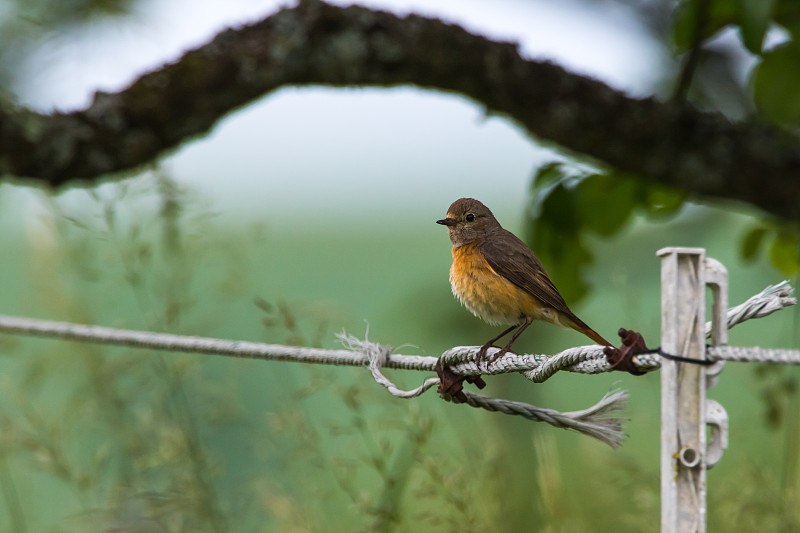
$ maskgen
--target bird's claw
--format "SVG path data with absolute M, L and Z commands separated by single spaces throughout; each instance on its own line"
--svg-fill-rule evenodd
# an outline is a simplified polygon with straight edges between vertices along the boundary
M 487 362 L 488 364 L 492 364 L 501 357 L 509 352 L 509 351 L 508 347 L 504 347 L 496 352 L 491 356 L 489 357 Z
M 492 364 L 499 358 L 509 352 L 508 346 L 502 348 L 490 356 L 487 353 L 489 348 L 500 348 L 492 344 L 484 344 L 478 351 L 476 358 L 476 363 L 479 367 L 484 361 L 488 365 Z

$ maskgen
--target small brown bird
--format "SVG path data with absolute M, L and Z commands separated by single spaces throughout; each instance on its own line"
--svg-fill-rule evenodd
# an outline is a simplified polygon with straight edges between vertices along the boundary
M 493 325 L 512 325 L 482 346 L 479 352 L 479 360 L 485 357 L 487 349 L 505 335 L 518 328 L 506 345 L 494 355 L 493 360 L 508 352 L 517 338 L 535 320 L 543 320 L 559 326 L 573 328 L 600 344 L 613 346 L 580 319 L 570 310 L 534 253 L 524 242 L 502 227 L 488 208 L 479 201 L 471 198 L 460 198 L 449 207 L 446 217 L 436 223 L 447 226 L 452 244 L 453 263 L 449 273 L 453 294 L 476 316 Z

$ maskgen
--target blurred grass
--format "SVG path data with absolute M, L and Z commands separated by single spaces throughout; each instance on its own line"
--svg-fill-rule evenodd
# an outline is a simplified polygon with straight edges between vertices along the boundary
M 313 367 L 202 356 L 177 355 L 0 336 L 0 528 L 11 531 L 440 531 L 518 530 L 565 531 L 640 531 L 657 529 L 659 514 L 659 377 L 561 375 L 536 386 L 515 375 L 492 378 L 485 393 L 564 410 L 583 409 L 616 385 L 631 391 L 627 443 L 618 452 L 571 432 L 440 402 L 433 394 L 406 402 L 389 397 L 362 369 Z M 17 233 L 3 232 L 1 272 L 2 313 L 114 326 L 239 339 L 336 347 L 333 333 L 343 328 L 359 336 L 368 328 L 371 340 L 403 347 L 402 352 L 435 355 L 452 345 L 481 343 L 495 332 L 460 308 L 448 289 L 449 241 L 431 213 L 430 227 L 419 231 L 406 226 L 324 223 L 312 232 L 273 227 L 268 219 L 226 226 L 215 217 L 211 205 L 162 176 L 86 193 L 93 198 L 76 206 L 43 195 L 44 214 Z M 729 364 L 711 396 L 724 404 L 731 418 L 731 447 L 709 476 L 709 529 L 791 531 L 800 529 L 797 413 L 796 368 L 756 373 L 753 366 Z M 642 331 L 651 345 L 657 345 L 660 325 L 657 248 L 668 245 L 703 246 L 730 269 L 732 305 L 780 279 L 765 263 L 742 265 L 734 246 L 749 218 L 720 211 L 692 208 L 667 227 L 639 221 L 612 240 L 592 240 L 598 260 L 589 274 L 597 290 L 574 310 L 606 337 L 622 326 Z M 731 344 L 796 347 L 796 311 L 786 311 L 731 331 Z M 585 340 L 576 333 L 537 323 L 520 339 L 519 350 L 552 353 Z M 392 376 L 402 386 L 417 386 L 423 376 L 395 371 Z M 782 413 L 770 426 L 769 409 Z

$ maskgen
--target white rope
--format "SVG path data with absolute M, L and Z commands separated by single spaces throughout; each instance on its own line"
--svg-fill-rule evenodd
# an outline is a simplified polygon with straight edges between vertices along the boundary
M 212 338 L 118 329 L 100 326 L 94 326 L 0 315 L 0 333 L 7 333 L 120 346 L 189 353 L 196 353 L 256 359 L 349 366 L 365 366 L 369 361 L 364 354 L 347 350 L 332 350 L 228 340 Z M 385 366 L 400 369 L 434 371 L 436 357 L 390 354 Z
M 746 362 L 750 361 L 774 363 L 793 365 L 800 364 L 800 350 L 777 349 L 754 347 L 711 346 L 707 350 L 707 358 L 713 361 L 721 360 Z
M 101 344 L 257 359 L 351 366 L 367 366 L 370 357 L 357 351 L 321 349 L 139 331 L 0 315 L 0 333 L 27 335 Z M 456 374 L 465 375 L 527 372 L 534 381 L 544 381 L 560 370 L 590 374 L 610 371 L 602 346 L 590 345 L 571 348 L 553 356 L 508 353 L 490 365 L 483 364 L 479 369 L 475 362 L 479 346 L 465 346 L 452 348 L 441 355 Z M 729 328 L 752 318 L 760 318 L 796 303 L 791 286 L 785 281 L 777 285 L 768 287 L 742 304 L 730 309 L 727 314 Z M 390 354 L 383 366 L 389 368 L 428 371 L 433 371 L 438 358 L 427 356 Z M 656 355 L 641 355 L 634 358 L 634 363 L 642 370 L 653 370 L 660 366 Z M 490 348 L 488 355 L 495 353 L 496 348 Z M 706 331 L 710 331 L 710 324 L 706 324 Z
M 408 391 L 398 388 L 382 374 L 381 367 L 433 371 L 437 358 L 433 357 L 400 355 L 392 353 L 392 347 L 363 340 L 344 334 L 339 335 L 347 350 L 328 350 L 148 332 L 31 319 L 0 315 L 0 332 L 121 346 L 260 359 L 337 365 L 368 366 L 375 380 L 398 398 L 414 398 L 440 383 L 438 378 L 427 378 L 419 388 Z M 605 397 L 596 405 L 586 410 L 573 413 L 563 413 L 522 403 L 490 398 L 466 392 L 469 405 L 493 411 L 522 416 L 530 420 L 543 421 L 557 427 L 573 429 L 599 439 L 614 447 L 622 444 L 621 420 L 608 416 L 612 412 L 622 408 L 627 396 L 621 392 Z
M 606 395 L 595 406 L 579 411 L 562 413 L 556 410 L 538 407 L 526 403 L 488 397 L 468 391 L 464 391 L 467 405 L 495 412 L 521 416 L 529 420 L 544 422 L 559 428 L 570 429 L 595 438 L 614 448 L 621 446 L 624 439 L 622 428 L 622 419 L 613 415 L 624 408 L 628 397 L 624 391 L 614 391 Z M 342 332 L 336 335 L 344 346 L 351 350 L 366 354 L 369 359 L 369 368 L 374 379 L 396 397 L 407 399 L 417 397 L 440 383 L 439 378 L 427 378 L 421 386 L 411 390 L 400 389 L 382 373 L 381 369 L 394 349 L 390 346 L 372 342 Z M 452 402 L 450 395 L 441 394 L 442 398 Z
M 420 387 L 407 391 L 398 388 L 382 374 L 382 368 L 434 371 L 437 357 L 394 354 L 393 348 L 342 334 L 340 338 L 348 349 L 342 350 L 329 350 L 118 329 L 0 315 L 0 333 L 18 334 L 111 345 L 259 359 L 337 365 L 368 366 L 375 380 L 397 397 L 414 398 L 440 383 L 438 378 L 427 378 Z M 508 353 L 489 365 L 475 363 L 480 346 L 455 347 L 442 354 L 443 363 L 458 375 L 496 374 L 518 371 L 533 381 L 542 382 L 561 370 L 591 374 L 611 371 L 601 345 L 573 347 L 553 356 Z M 506 400 L 489 398 L 464 390 L 469 405 L 493 411 L 517 415 L 585 433 L 616 447 L 622 442 L 621 420 L 607 415 L 621 408 L 627 398 L 624 392 L 618 391 L 607 395 L 594 406 L 582 411 L 566 413 Z M 796 303 L 791 286 L 784 282 L 768 288 L 727 312 L 729 328 L 752 318 L 760 318 Z M 767 350 L 756 348 L 711 347 L 708 351 L 709 359 L 774 362 L 788 364 L 800 364 L 800 352 L 791 350 Z M 640 369 L 650 371 L 660 367 L 659 356 L 652 354 L 634 356 L 634 364 Z M 496 353 L 497 348 L 491 348 L 487 355 Z M 710 324 L 706 324 L 707 337 L 710 332 Z
M 463 391 L 466 397 L 468 405 L 511 415 L 518 415 L 530 420 L 545 422 L 558 428 L 571 429 L 583 434 L 594 437 L 614 448 L 621 446 L 624 439 L 624 434 L 622 430 L 622 419 L 612 415 L 622 410 L 627 402 L 628 396 L 625 391 L 617 390 L 607 394 L 595 405 L 587 409 L 571 412 L 561 412 L 550 409 L 533 406 L 520 402 L 490 398 L 468 391 Z
M 538 383 L 545 381 L 559 371 L 565 371 L 592 374 L 608 372 L 612 369 L 606 358 L 603 345 L 589 345 L 567 349 L 555 355 L 507 354 L 488 366 L 483 363 L 480 367 L 475 363 L 481 346 L 464 346 L 452 348 L 442 355 L 443 360 L 454 373 L 462 375 L 493 374 L 520 371 L 526 378 Z M 729 329 L 745 321 L 766 316 L 797 303 L 792 287 L 785 280 L 777 285 L 769 286 L 743 303 L 727 310 L 727 323 Z M 712 360 L 762 361 L 789 364 L 800 364 L 800 352 L 789 350 L 772 350 L 773 354 L 758 353 L 759 348 L 740 349 L 736 357 L 723 355 L 729 347 L 709 347 L 708 357 Z M 660 358 L 657 354 L 643 354 L 633 357 L 633 363 L 640 371 L 651 371 L 659 369 L 661 365 Z M 711 321 L 705 324 L 706 338 L 711 336 Z M 498 348 L 490 348 L 487 352 L 487 357 L 497 352 Z
M 432 387 L 439 384 L 439 378 L 427 378 L 420 387 L 410 390 L 404 390 L 397 387 L 382 373 L 381 368 L 387 363 L 393 352 L 392 346 L 371 342 L 367 339 L 361 339 L 343 332 L 336 335 L 342 344 L 352 353 L 364 354 L 368 359 L 368 366 L 371 373 L 376 382 L 384 387 L 394 396 L 407 399 L 418 397 Z
M 775 312 L 796 304 L 797 300 L 793 295 L 793 289 L 789 283 L 784 280 L 783 282 L 766 288 L 739 305 L 729 309 L 727 313 L 728 330 L 740 323 L 753 318 L 759 318 L 767 316 Z M 710 338 L 712 325 L 710 321 L 705 324 L 705 334 L 706 338 Z

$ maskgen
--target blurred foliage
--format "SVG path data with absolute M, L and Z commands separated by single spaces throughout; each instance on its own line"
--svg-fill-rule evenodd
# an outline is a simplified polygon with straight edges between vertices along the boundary
M 640 215 L 652 221 L 665 222 L 679 214 L 688 201 L 686 194 L 681 190 L 647 182 L 614 170 L 600 172 L 563 162 L 552 162 L 539 168 L 533 178 L 527 216 L 527 240 L 548 269 L 567 302 L 576 302 L 588 294 L 591 287 L 582 275 L 594 260 L 591 238 L 611 238 L 618 234 Z M 793 279 L 800 273 L 800 225 L 765 216 L 751 224 L 742 234 L 739 243 L 740 258 L 750 262 L 755 261 L 765 252 L 772 264 L 783 276 Z
M 0 89 L 9 87 L 20 64 L 31 51 L 44 40 L 51 38 L 66 30 L 92 23 L 103 18 L 119 18 L 130 14 L 132 7 L 141 0 L 5 0 L 0 7 Z
M 16 24 L 26 24 L 41 30 L 50 30 L 70 24 L 79 24 L 88 22 L 96 17 L 128 15 L 130 6 L 138 0 L 7 0 L 5 7 L 7 24 L 12 24 L 12 19 L 16 19 Z M 17 35 L 27 32 L 24 29 L 13 33 Z
M 593 262 L 594 257 L 586 238 L 590 236 L 607 238 L 616 234 L 637 215 L 662 220 L 678 214 L 684 204 L 686 195 L 679 190 L 648 183 L 618 172 L 595 172 L 578 168 L 561 162 L 552 162 L 540 168 L 534 177 L 531 189 L 531 202 L 528 209 L 528 240 L 549 271 L 567 302 L 575 302 L 588 294 L 589 286 L 582 276 L 583 269 Z
M 0 530 L 25 531 L 398 531 L 441 530 L 463 531 L 488 530 L 498 512 L 495 499 L 481 499 L 485 487 L 498 486 L 520 467 L 499 461 L 499 449 L 510 449 L 511 443 L 492 443 L 501 431 L 461 443 L 447 424 L 434 424 L 432 415 L 416 405 L 392 401 L 360 371 L 354 385 L 337 370 L 299 365 L 288 368 L 234 364 L 230 360 L 73 343 L 57 344 L 0 335 Z M 263 262 L 250 264 L 247 253 L 264 235 L 238 229 L 211 242 L 215 218 L 208 205 L 162 173 L 84 191 L 91 202 L 73 202 L 42 193 L 43 214 L 31 224 L 29 253 L 14 256 L 14 262 L 27 261 L 32 283 L 24 297 L 51 317 L 96 324 L 123 321 L 138 329 L 178 332 L 187 329 L 221 337 L 239 322 L 225 310 L 234 302 L 252 300 L 253 272 L 261 273 Z M 306 314 L 272 293 L 257 298 L 246 317 L 262 327 L 266 342 L 317 343 L 330 336 L 327 328 L 343 325 L 337 316 Z M 525 509 L 526 518 L 504 517 L 510 523 L 527 523 L 532 511 Z M 453 448 L 446 456 L 431 451 Z
M 306 317 L 299 317 L 284 300 L 279 299 L 274 304 L 263 298 L 257 296 L 253 302 L 265 315 L 262 319 L 262 323 L 266 328 L 284 330 L 288 333 L 282 343 L 290 345 L 321 347 L 323 340 L 330 336 L 328 320 L 318 320 L 314 330 L 313 336 L 307 339 L 299 323 Z
M 219 466 L 201 443 L 204 431 L 219 431 L 231 420 L 236 420 L 241 408 L 213 382 L 200 374 L 196 360 L 118 351 L 110 358 L 107 350 L 88 344 L 69 350 L 43 350 L 22 344 L 16 352 L 28 354 L 20 380 L 4 380 L 0 419 L 3 457 L 27 457 L 36 471 L 71 489 L 80 511 L 61 530 L 168 531 L 226 531 L 226 521 L 214 481 Z M 125 288 L 115 296 L 121 307 L 129 291 L 149 330 L 175 329 L 192 306 L 188 294 L 194 272 L 186 254 L 198 255 L 197 236 L 209 219 L 204 212 L 187 214 L 173 206 L 191 203 L 188 195 L 163 175 L 150 187 L 141 189 L 126 181 L 103 192 L 91 189 L 95 209 L 73 212 L 49 195 L 41 198 L 49 207 L 39 223 L 42 230 L 32 254 L 33 274 L 39 277 L 50 312 L 85 322 L 100 322 L 98 302 L 87 285 L 113 285 L 117 273 Z M 25 532 L 27 519 L 18 502 L 10 511 L 13 530 Z M 13 476 L 4 480 L 6 493 L 15 493 Z M 134 206 L 140 216 L 132 221 L 125 209 Z M 141 202 L 156 206 L 149 220 Z M 151 202 L 154 190 L 161 203 Z
M 796 376 L 786 371 L 784 367 L 773 365 L 758 365 L 754 371 L 762 380 L 761 396 L 765 407 L 765 420 L 774 428 L 780 427 L 788 417 L 796 416 L 791 406 L 798 391 L 798 381 Z
M 433 397 L 404 402 L 391 398 L 361 370 L 185 355 L 1 336 L 0 347 L 0 527 L 15 531 L 452 531 L 525 530 L 534 522 L 541 531 L 642 531 L 642 516 L 658 515 L 658 462 L 653 460 L 658 434 L 656 375 L 627 380 L 626 386 L 638 400 L 631 408 L 631 443 L 617 452 L 570 432 L 546 428 L 532 435 L 532 423 L 446 404 Z M 385 235 L 372 235 L 373 242 L 356 232 L 329 233 L 300 239 L 290 234 L 278 247 L 268 230 L 240 226 L 224 229 L 207 204 L 163 174 L 87 190 L 90 203 L 42 195 L 45 212 L 26 229 L 30 239 L 24 253 L 12 254 L 4 269 L 21 262 L 27 274 L 8 278 L 25 285 L 20 297 L 49 318 L 231 338 L 261 337 L 269 343 L 330 344 L 329 333 L 344 326 L 341 310 L 317 315 L 286 299 L 281 288 L 291 283 L 308 284 L 313 272 L 326 272 L 319 283 L 341 285 L 342 294 L 365 293 L 365 299 L 375 300 L 359 265 L 372 272 L 385 255 Z M 413 275 L 393 257 L 397 272 L 383 271 L 397 286 L 398 296 L 430 276 L 425 257 L 441 275 L 440 290 L 415 295 L 385 318 L 394 334 L 417 340 L 428 334 L 442 343 L 464 338 L 466 325 L 456 328 L 442 341 L 441 316 L 448 313 L 461 323 L 469 317 L 453 303 L 446 285 L 446 265 L 428 253 L 445 244 L 437 233 L 388 240 L 401 256 L 422 247 Z M 567 380 L 586 378 L 583 385 L 564 387 L 564 381 L 535 387 L 548 390 L 546 404 L 558 408 L 580 407 L 598 398 L 616 376 L 567 376 Z M 769 514 L 765 519 L 789 524 L 798 499 L 787 492 L 746 518 Z M 356 272 L 346 283 L 315 241 L 321 238 L 338 258 L 343 248 L 352 252 L 341 271 Z M 497 378 L 489 384 L 500 397 L 532 389 L 523 380 Z M 550 179 L 549 186 L 585 187 L 586 195 L 600 195 L 607 178 L 582 186 L 588 176 L 578 176 L 570 183 Z M 722 531 L 734 527 L 725 504 L 713 499 L 708 512 Z M 788 412 L 785 375 L 771 374 L 777 408 Z M 713 474 L 742 481 L 736 459 L 727 457 Z M 729 376 L 738 405 L 720 399 L 738 412 L 754 402 L 740 394 L 741 383 Z M 738 502 L 760 501 L 763 496 L 744 491 L 737 495 Z M 771 475 L 764 483 L 776 492 L 785 486 Z M 630 183 L 625 190 L 636 199 L 645 194 Z M 277 271 L 269 267 L 275 256 L 286 261 Z M 678 209 L 665 195 L 663 213 Z M 768 475 L 753 467 L 749 480 Z M 431 304 L 431 292 L 448 305 Z M 791 433 L 785 426 L 772 435 Z M 392 297 L 378 304 L 391 307 Z
M 651 26 L 662 30 L 655 33 L 681 66 L 674 76 L 675 90 L 667 82 L 664 91 L 674 98 L 687 98 L 700 108 L 723 113 L 732 119 L 768 122 L 795 132 L 800 123 L 800 2 L 793 0 L 683 0 L 670 9 L 661 10 L 661 21 Z M 651 220 L 666 221 L 678 214 L 685 205 L 704 203 L 702 198 L 689 198 L 681 191 L 648 183 L 614 169 L 598 168 L 570 155 L 565 162 L 553 162 L 540 167 L 533 176 L 526 224 L 527 240 L 546 266 L 562 294 L 571 305 L 587 295 L 591 288 L 584 275 L 596 256 L 593 239 L 620 236 L 640 214 Z M 764 255 L 781 275 L 796 280 L 800 274 L 800 224 L 761 214 L 742 231 L 736 245 L 740 258 L 753 264 Z M 796 378 L 784 368 L 761 367 L 755 371 L 759 380 L 765 416 L 775 428 L 794 415 L 789 408 L 798 396 Z M 742 58 L 755 61 L 745 78 L 740 75 Z M 685 94 L 678 88 L 683 82 L 690 88 Z
M 800 44 L 793 40 L 772 49 L 763 54 L 763 58 L 755 73 L 753 84 L 755 101 L 758 108 L 764 117 L 780 125 L 792 128 L 796 128 L 800 123 L 800 66 Z
M 534 523 L 540 531 L 642 531 L 658 512 L 657 420 L 653 381 L 646 377 L 625 383 L 640 401 L 631 406 L 633 445 L 614 452 L 572 434 L 549 429 L 531 438 L 531 424 L 424 400 L 409 404 L 390 399 L 360 372 L 350 380 L 344 369 L 290 368 L 111 348 L 0 337 L 0 526 L 13 531 L 443 531 L 529 530 Z M 4 269 L 23 262 L 34 284 L 25 287 L 24 301 L 48 318 L 241 338 L 241 324 L 252 320 L 265 341 L 320 346 L 344 321 L 340 308 L 313 314 L 275 289 L 310 261 L 306 258 L 272 276 L 270 290 L 255 281 L 266 276 L 263 266 L 274 252 L 262 232 L 218 228 L 208 206 L 164 175 L 143 181 L 134 180 L 87 190 L 93 205 L 88 209 L 45 195 L 40 231 L 21 255 L 6 254 Z M 800 28 L 800 3 L 787 0 L 690 0 L 663 3 L 659 22 L 649 24 L 678 60 L 698 41 L 702 49 L 688 98 L 706 108 L 795 128 L 800 120 L 800 55 L 795 37 Z M 528 237 L 571 305 L 590 289 L 581 276 L 597 255 L 593 241 L 619 236 L 643 219 L 662 222 L 680 214 L 690 200 L 680 191 L 643 183 L 634 176 L 570 163 L 550 163 L 537 171 L 530 190 Z M 709 529 L 788 531 L 800 530 L 800 470 L 797 376 L 790 369 L 762 366 L 756 370 L 765 418 L 775 432 L 755 424 L 756 437 L 741 435 L 710 478 Z M 0 7 L 0 87 L 9 87 L 24 56 L 46 39 L 102 19 L 122 17 L 137 5 L 137 0 L 9 0 Z M 798 275 L 798 227 L 762 216 L 743 229 L 736 247 L 742 259 L 758 262 L 765 256 L 786 276 Z M 475 324 L 447 298 L 447 307 L 432 302 L 427 286 L 392 314 L 392 334 L 423 337 L 425 320 L 438 338 L 461 338 Z M 632 289 L 630 257 L 623 248 L 604 294 L 607 302 Z M 590 388 L 552 386 L 548 397 L 579 406 Z M 346 268 L 351 271 L 384 259 L 376 239 L 372 256 L 354 254 Z M 736 382 L 725 406 L 744 411 L 754 403 Z M 735 74 L 741 49 L 758 61 L 747 81 Z M 786 434 L 786 458 L 769 456 L 779 447 L 762 445 Z M 386 297 L 410 270 L 426 273 L 417 256 L 415 269 L 407 269 L 380 293 Z M 238 301 L 256 302 L 242 315 L 229 311 Z M 718 41 L 732 27 L 739 47 Z M 328 270 L 320 284 L 346 284 Z M 634 314 L 642 294 L 625 295 Z M 764 48 L 771 30 L 785 40 Z M 253 249 L 267 248 L 256 260 Z M 367 292 L 351 284 L 350 293 Z
M 659 27 L 668 29 L 663 32 L 665 45 L 684 66 L 676 77 L 688 76 L 692 83 L 688 98 L 703 107 L 739 118 L 767 121 L 793 130 L 800 124 L 800 2 L 792 0 L 684 0 L 677 3 L 674 10 L 663 10 Z M 574 302 L 586 295 L 589 287 L 580 274 L 594 259 L 587 237 L 596 236 L 607 238 L 619 234 L 635 212 L 666 219 L 678 212 L 687 201 L 702 202 L 701 198 L 687 198 L 681 191 L 643 183 L 634 176 L 611 169 L 588 169 L 584 163 L 570 158 L 570 162 L 549 163 L 538 169 L 533 178 L 528 216 L 528 239 L 549 269 L 568 302 Z M 800 271 L 800 225 L 763 215 L 742 236 L 739 242 L 740 256 L 751 262 L 764 253 L 782 275 L 793 279 Z M 752 57 L 757 61 L 747 81 L 735 74 L 742 55 Z M 737 44 L 722 35 L 734 28 Z M 693 52 L 702 58 L 696 64 L 687 59 Z M 773 34 L 771 45 L 765 48 L 769 31 Z M 733 106 L 730 94 L 738 95 Z

